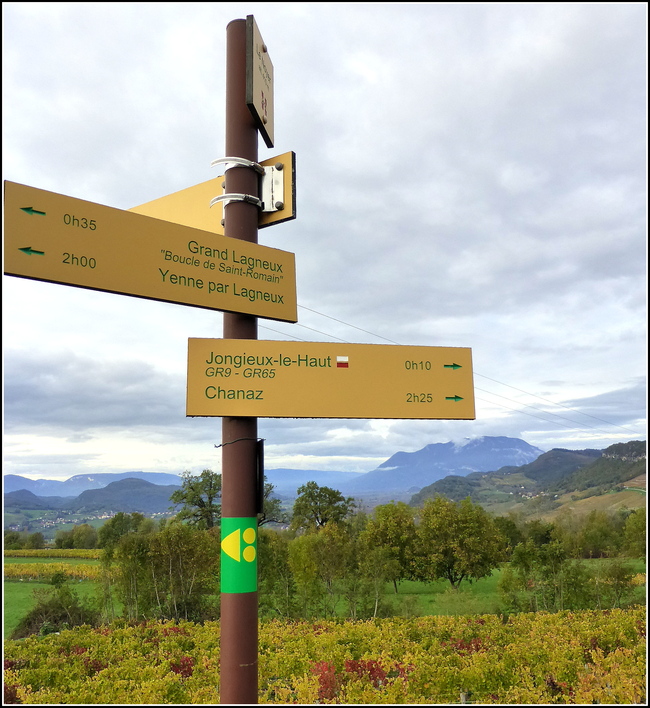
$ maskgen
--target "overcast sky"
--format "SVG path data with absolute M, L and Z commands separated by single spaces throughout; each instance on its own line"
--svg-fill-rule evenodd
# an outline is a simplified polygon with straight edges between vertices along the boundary
M 254 15 L 274 66 L 275 146 L 269 149 L 260 137 L 260 161 L 291 150 L 297 154 L 297 220 L 260 230 L 260 243 L 296 254 L 298 325 L 259 319 L 259 339 L 465 347 L 473 349 L 476 421 L 259 419 L 267 466 L 368 472 L 399 450 L 416 451 L 428 444 L 488 435 L 519 437 L 544 450 L 598 448 L 646 437 L 647 295 L 647 3 L 5 3 L 3 11 L 3 179 L 125 210 L 217 176 L 210 161 L 224 156 L 225 39 L 228 22 Z M 4 472 L 64 480 L 72 475 L 135 470 L 170 472 L 220 470 L 221 419 L 184 417 L 188 337 L 222 337 L 222 314 L 213 311 L 3 276 Z

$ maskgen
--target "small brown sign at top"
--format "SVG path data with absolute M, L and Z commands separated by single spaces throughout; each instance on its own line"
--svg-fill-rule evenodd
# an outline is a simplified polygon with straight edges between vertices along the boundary
M 254 117 L 258 128 L 267 146 L 273 148 L 274 136 L 273 66 L 258 28 L 253 16 L 249 15 L 246 19 L 246 104 Z

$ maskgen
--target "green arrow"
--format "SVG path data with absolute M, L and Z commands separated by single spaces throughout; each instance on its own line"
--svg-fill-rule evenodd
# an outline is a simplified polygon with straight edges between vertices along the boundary
M 455 363 L 447 365 L 444 365 L 444 368 L 450 368 L 456 370 L 454 369 L 462 368 L 462 366 Z
M 28 207 L 24 207 L 20 209 L 31 215 L 46 215 L 46 212 L 36 210 L 32 207 Z
M 42 251 L 35 250 L 30 247 L 23 247 L 25 248 L 20 248 L 19 250 L 28 255 L 43 255 L 46 254 Z
M 446 397 L 445 400 L 450 400 L 458 402 L 459 401 L 463 400 L 463 398 L 457 395 L 456 395 L 452 397 Z

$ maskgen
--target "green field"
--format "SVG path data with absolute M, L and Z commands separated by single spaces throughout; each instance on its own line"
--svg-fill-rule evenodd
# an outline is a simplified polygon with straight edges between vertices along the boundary
M 441 580 L 431 583 L 404 581 L 399 583 L 397 595 L 391 583 L 386 583 L 384 600 L 394 616 L 412 617 L 417 616 L 446 616 L 501 613 L 502 608 L 497 586 L 502 571 L 496 570 L 489 576 L 471 584 L 464 582 L 458 591 L 454 591 L 447 581 Z M 3 624 L 4 638 L 8 638 L 20 620 L 35 604 L 33 589 L 51 587 L 45 583 L 34 581 L 4 581 L 4 620 Z M 6 564 L 40 562 L 98 564 L 97 560 L 74 558 L 36 558 L 12 557 L 4 559 Z M 92 596 L 97 593 L 98 583 L 85 581 L 75 583 L 75 587 L 82 596 Z M 637 573 L 645 573 L 646 565 L 644 559 L 632 559 L 627 561 Z M 640 603 L 645 602 L 645 586 L 640 586 L 637 591 L 635 600 Z M 597 564 L 598 560 L 584 561 L 589 564 Z
M 34 590 L 40 589 L 51 588 L 50 584 L 34 581 L 12 582 L 4 581 L 4 590 L 3 638 L 7 639 L 17 626 L 20 621 L 32 608 L 35 604 Z M 81 597 L 92 597 L 96 591 L 96 583 L 88 582 L 81 582 L 74 585 Z

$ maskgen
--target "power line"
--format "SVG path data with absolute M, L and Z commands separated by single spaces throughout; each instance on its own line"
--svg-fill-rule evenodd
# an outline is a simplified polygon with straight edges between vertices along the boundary
M 504 383 L 478 373 L 474 372 L 478 376 L 479 376 L 521 392 L 528 395 L 538 398 L 548 403 L 562 407 L 568 410 L 574 411 L 574 409 L 559 403 L 554 402 L 535 394 L 530 393 L 516 387 Z M 615 427 L 618 427 L 631 433 L 638 434 L 638 432 L 625 427 L 610 422 L 592 415 L 575 410 L 578 414 L 586 416 Z
M 384 340 L 393 344 L 399 345 L 400 343 L 394 341 L 361 328 L 325 314 L 309 308 L 299 305 L 300 309 L 304 309 L 327 318 L 358 330 L 370 335 Z
M 609 434 L 608 431 L 589 425 L 583 422 L 578 422 L 564 416 L 537 408 L 528 404 L 523 405 L 524 408 L 531 408 L 536 411 L 568 421 L 573 424 L 571 426 L 533 414 L 519 408 L 513 408 L 498 402 L 490 401 L 485 399 L 475 398 L 489 404 L 500 406 L 519 413 L 540 419 L 552 424 L 568 428 L 575 428 L 575 426 L 580 426 L 592 430 L 598 431 L 605 434 Z M 478 388 L 476 390 L 482 391 L 491 395 L 500 397 L 511 402 L 517 402 L 498 394 Z
M 555 402 L 484 375 L 474 371 L 475 375 L 544 401 L 552 405 L 561 407 L 580 415 L 592 418 L 613 427 L 617 427 L 634 434 L 640 434 L 638 432 L 611 422 Z M 326 314 L 299 304 L 300 308 L 360 331 L 395 345 L 400 345 L 400 343 Z M 542 411 L 529 404 L 522 404 L 526 408 L 531 408 L 555 417 L 563 419 L 580 426 L 607 434 L 605 430 L 547 411 Z M 511 408 L 500 403 L 483 399 L 476 399 L 490 404 L 499 406 L 552 423 L 558 424 L 564 427 L 572 427 L 526 412 L 520 408 Z M 346 340 L 296 322 L 296 325 L 342 342 L 351 343 Z M 477 388 L 485 393 L 499 397 L 521 406 L 520 402 L 492 392 Z M 289 335 L 267 327 L 260 326 L 264 329 L 268 329 L 284 336 L 289 336 L 300 341 L 307 341 L 293 335 Z
M 499 406 L 518 413 L 539 419 L 552 424 L 561 426 L 572 430 L 576 425 L 568 425 L 555 421 L 524 411 L 519 408 L 514 408 L 498 403 L 477 397 L 475 400 L 490 404 Z M 588 428 L 594 430 L 600 430 L 584 424 L 577 424 L 580 425 L 584 425 Z M 602 430 L 599 432 L 607 432 Z M 555 415 L 551 413 L 550 415 Z

